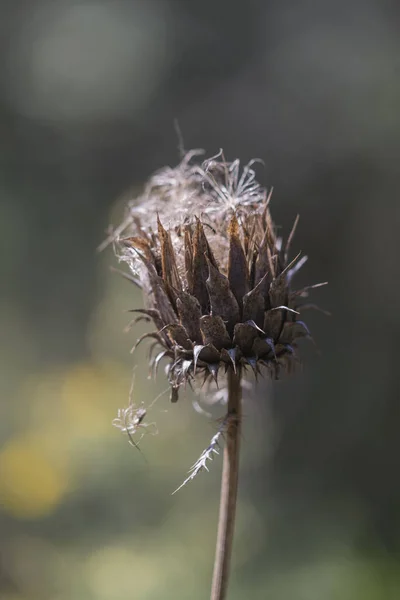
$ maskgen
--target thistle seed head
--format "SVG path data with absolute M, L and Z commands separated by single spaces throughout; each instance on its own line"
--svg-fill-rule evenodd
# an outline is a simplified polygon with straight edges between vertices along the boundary
M 129 213 L 117 244 L 119 259 L 128 263 L 133 281 L 142 287 L 147 307 L 137 311 L 153 320 L 156 330 L 140 338 L 152 337 L 161 351 L 151 360 L 155 368 L 163 357 L 169 360 L 167 368 L 172 402 L 177 400 L 180 386 L 198 376 L 217 381 L 219 369 L 245 370 L 249 366 L 257 375 L 265 366 L 273 379 L 279 378 L 282 372 L 291 370 L 298 360 L 296 343 L 299 338 L 311 336 L 300 316 L 302 298 L 308 295 L 309 288 L 292 290 L 293 275 L 304 264 L 306 257 L 290 259 L 290 248 L 297 220 L 285 244 L 277 235 L 269 210 L 270 195 L 257 183 L 251 163 L 241 170 L 239 161 L 225 162 L 222 153 L 200 164 L 192 162 L 199 151 L 191 151 L 175 169 L 165 168 L 151 178 L 142 197 L 129 206 Z

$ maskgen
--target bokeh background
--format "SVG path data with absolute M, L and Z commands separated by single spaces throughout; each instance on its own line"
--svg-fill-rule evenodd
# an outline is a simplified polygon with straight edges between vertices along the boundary
M 128 352 L 145 325 L 123 334 L 130 317 L 124 310 L 141 305 L 140 293 L 108 268 L 117 265 L 111 249 L 98 256 L 95 251 L 110 223 L 117 224 L 128 200 L 154 170 L 180 160 L 174 120 L 178 119 L 186 148 L 204 148 L 208 157 L 223 148 L 228 159 L 264 159 L 257 172 L 263 184 L 274 187 L 272 208 L 275 221 L 287 232 L 298 212 L 301 216 L 295 246 L 311 257 L 298 278 L 299 284 L 329 280 L 329 287 L 315 290 L 314 300 L 334 315 L 309 314 L 307 321 L 321 353 L 304 345 L 305 372 L 270 388 L 265 382 L 246 398 L 240 497 L 230 599 L 319 600 L 393 600 L 400 597 L 400 552 L 399 241 L 400 210 L 398 188 L 400 145 L 399 2 L 386 0 L 272 2 L 265 0 L 138 0 L 88 1 L 0 0 L 0 265 L 1 269 L 0 580 L 0 600 L 143 600 L 207 598 L 211 576 L 218 508 L 220 460 L 175 496 L 170 496 L 216 430 L 215 420 L 196 414 L 188 396 L 172 407 L 163 396 L 150 411 L 160 433 L 142 439 L 143 458 L 111 424 L 118 408 L 127 405 L 133 365 L 137 364 L 134 401 L 146 405 L 167 385 L 162 373 L 156 382 L 148 380 L 145 348 L 133 356 Z

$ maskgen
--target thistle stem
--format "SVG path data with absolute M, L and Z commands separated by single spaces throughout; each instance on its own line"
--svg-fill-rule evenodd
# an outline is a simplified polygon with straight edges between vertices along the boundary
M 230 369 L 228 373 L 228 413 L 229 417 L 226 434 L 226 440 L 223 457 L 223 466 L 221 486 L 220 503 L 217 538 L 213 578 L 210 600 L 225 600 L 227 592 L 234 531 L 237 499 L 240 441 L 241 417 L 241 372 L 235 373 Z

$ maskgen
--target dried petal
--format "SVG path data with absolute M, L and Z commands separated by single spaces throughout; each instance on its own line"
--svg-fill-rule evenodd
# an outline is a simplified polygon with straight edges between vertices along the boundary
M 173 345 L 177 345 L 186 350 L 192 350 L 192 344 L 190 340 L 189 336 L 185 328 L 181 325 L 175 323 L 165 326 L 168 335 Z
M 188 288 L 191 292 L 193 289 L 193 253 L 192 234 L 190 226 L 186 226 L 184 233 L 184 241 L 185 263 L 185 268 Z
M 198 361 L 200 360 L 204 363 L 218 363 L 220 359 L 220 352 L 211 344 L 206 345 L 199 345 L 195 346 L 193 350 L 194 362 L 194 370 L 196 371 Z
M 253 320 L 258 326 L 262 327 L 264 321 L 265 301 L 264 291 L 267 278 L 266 274 L 263 279 L 261 279 L 255 288 L 243 297 L 243 321 Z
M 177 290 L 180 291 L 182 286 L 176 263 L 175 256 L 170 234 L 164 229 L 158 216 L 157 215 L 158 231 L 161 249 L 161 254 L 162 276 L 164 280 L 168 285 Z
M 157 273 L 153 264 L 149 261 L 142 254 L 138 253 L 138 257 L 143 263 L 147 270 L 150 282 L 151 290 L 154 296 L 154 304 L 161 316 L 163 323 L 168 324 L 175 322 L 177 322 L 177 317 L 165 289 L 163 280 Z
M 259 335 L 258 330 L 252 325 L 248 323 L 239 323 L 235 325 L 234 332 L 234 337 L 233 342 L 239 347 L 241 351 L 244 356 L 248 356 L 252 355 L 252 349 L 254 341 Z
M 124 246 L 128 248 L 132 248 L 140 252 L 149 261 L 155 266 L 154 255 L 150 247 L 149 241 L 145 237 L 133 236 L 132 237 L 124 238 L 121 242 Z
M 243 297 L 249 292 L 249 276 L 246 258 L 239 235 L 239 224 L 236 215 L 234 214 L 230 222 L 228 232 L 230 244 L 229 249 L 228 278 L 231 289 L 238 303 L 239 307 L 242 307 Z
M 200 343 L 202 339 L 199 323 L 201 316 L 201 308 L 197 299 L 193 296 L 185 292 L 180 292 L 179 296 L 176 301 L 177 309 L 180 320 L 181 323 L 188 333 L 188 335 L 193 342 Z
M 182 363 L 182 375 L 184 379 L 187 379 L 187 376 L 193 366 L 193 361 L 191 360 L 183 360 Z
M 228 333 L 232 333 L 234 326 L 239 320 L 240 313 L 238 304 L 230 288 L 228 279 L 222 274 L 209 261 L 208 265 L 209 271 L 209 275 L 206 283 L 209 296 L 211 311 L 212 315 L 221 317 L 226 324 Z
M 279 338 L 279 342 L 285 344 L 291 344 L 294 340 L 298 338 L 305 337 L 311 338 L 311 335 L 309 329 L 303 321 L 296 321 L 294 322 L 286 322 Z
M 266 334 L 266 337 L 276 340 L 278 339 L 283 326 L 284 320 L 283 312 L 280 308 L 279 310 L 271 310 L 266 312 L 264 320 L 263 329 Z
M 263 278 L 265 281 L 265 286 L 266 286 L 263 290 L 263 295 L 266 295 L 266 293 L 272 280 L 272 275 L 270 269 L 270 253 L 268 250 L 267 234 L 266 236 L 266 232 L 262 241 L 259 248 L 255 266 L 255 278 L 254 282 L 256 286 Z M 265 277 L 270 273 L 269 278 Z
M 213 344 L 219 351 L 223 348 L 227 348 L 231 345 L 231 341 L 223 320 L 220 316 L 204 315 L 200 321 L 200 326 L 203 338 L 204 345 Z
M 274 279 L 271 283 L 269 291 L 269 295 L 270 303 L 272 308 L 287 304 L 288 296 L 288 292 L 286 282 L 284 276 L 279 276 L 278 278 Z
M 259 358 L 264 358 L 270 356 L 275 357 L 275 347 L 273 339 L 264 337 L 265 338 L 256 337 L 253 343 L 252 352 L 250 352 Z
M 207 254 L 208 246 L 203 227 L 199 219 L 198 221 L 197 219 L 195 231 L 193 238 L 193 249 L 192 272 L 192 294 L 196 297 L 200 304 L 203 313 L 208 311 L 209 299 L 206 286 L 206 279 L 207 281 L 209 271 L 207 261 Z
M 241 355 L 237 348 L 232 348 L 228 350 L 226 349 L 222 349 L 221 352 L 221 360 L 228 364 L 232 364 L 233 369 L 236 374 L 236 363 L 239 359 Z
M 216 384 L 216 385 L 218 389 L 218 379 L 219 363 L 216 363 L 212 364 L 207 364 L 207 367 L 209 372 L 213 378 Z

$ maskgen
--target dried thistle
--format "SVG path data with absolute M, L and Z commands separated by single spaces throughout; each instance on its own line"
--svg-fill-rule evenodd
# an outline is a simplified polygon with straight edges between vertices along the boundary
M 244 370 L 249 366 L 257 375 L 265 366 L 274 380 L 290 369 L 298 362 L 296 341 L 300 338 L 310 336 L 308 328 L 300 318 L 301 302 L 310 288 L 291 290 L 291 283 L 294 275 L 307 259 L 299 255 L 289 261 L 290 248 L 298 218 L 285 244 L 277 236 L 269 211 L 270 195 L 256 182 L 253 170 L 249 164 L 240 175 L 239 161 L 228 163 L 216 157 L 200 165 L 191 165 L 192 151 L 176 169 L 164 169 L 152 177 L 139 203 L 130 205 L 125 237 L 119 240 L 119 259 L 128 263 L 133 281 L 143 288 L 147 307 L 133 311 L 147 316 L 154 322 L 156 329 L 140 338 L 135 347 L 145 339 L 150 337 L 161 350 L 151 361 L 155 370 L 163 357 L 169 359 L 168 375 L 172 401 L 177 401 L 179 387 L 201 375 L 206 380 L 211 377 L 217 382 L 220 369 Z
M 153 321 L 156 329 L 140 337 L 135 347 L 145 339 L 152 338 L 151 365 L 155 372 L 162 358 L 168 359 L 167 370 L 172 402 L 176 402 L 181 387 L 196 380 L 213 381 L 218 385 L 218 376 L 221 369 L 227 374 L 228 408 L 223 425 L 191 470 L 187 482 L 202 468 L 217 450 L 218 438 L 224 433 L 226 438 L 222 483 L 219 528 L 212 594 L 213 600 L 225 597 L 227 585 L 236 501 L 241 415 L 241 378 L 249 367 L 255 374 L 266 373 L 275 380 L 293 369 L 299 361 L 297 350 L 297 339 L 311 337 L 308 328 L 300 317 L 303 298 L 307 297 L 310 289 L 320 284 L 296 290 L 292 288 L 293 277 L 308 257 L 290 257 L 290 248 L 298 221 L 298 216 L 286 241 L 278 237 L 269 210 L 270 194 L 256 180 L 252 162 L 241 170 L 239 161 L 225 162 L 222 152 L 201 164 L 192 160 L 201 152 L 192 150 L 176 168 L 164 168 L 151 178 L 141 197 L 130 205 L 125 220 L 106 241 L 115 241 L 119 259 L 127 263 L 131 272 L 128 278 L 143 289 L 146 307 L 134 310 L 140 319 L 144 316 Z M 124 428 L 131 433 L 140 425 L 141 413 L 131 413 L 131 423 Z M 156 346 L 160 351 L 153 357 Z

